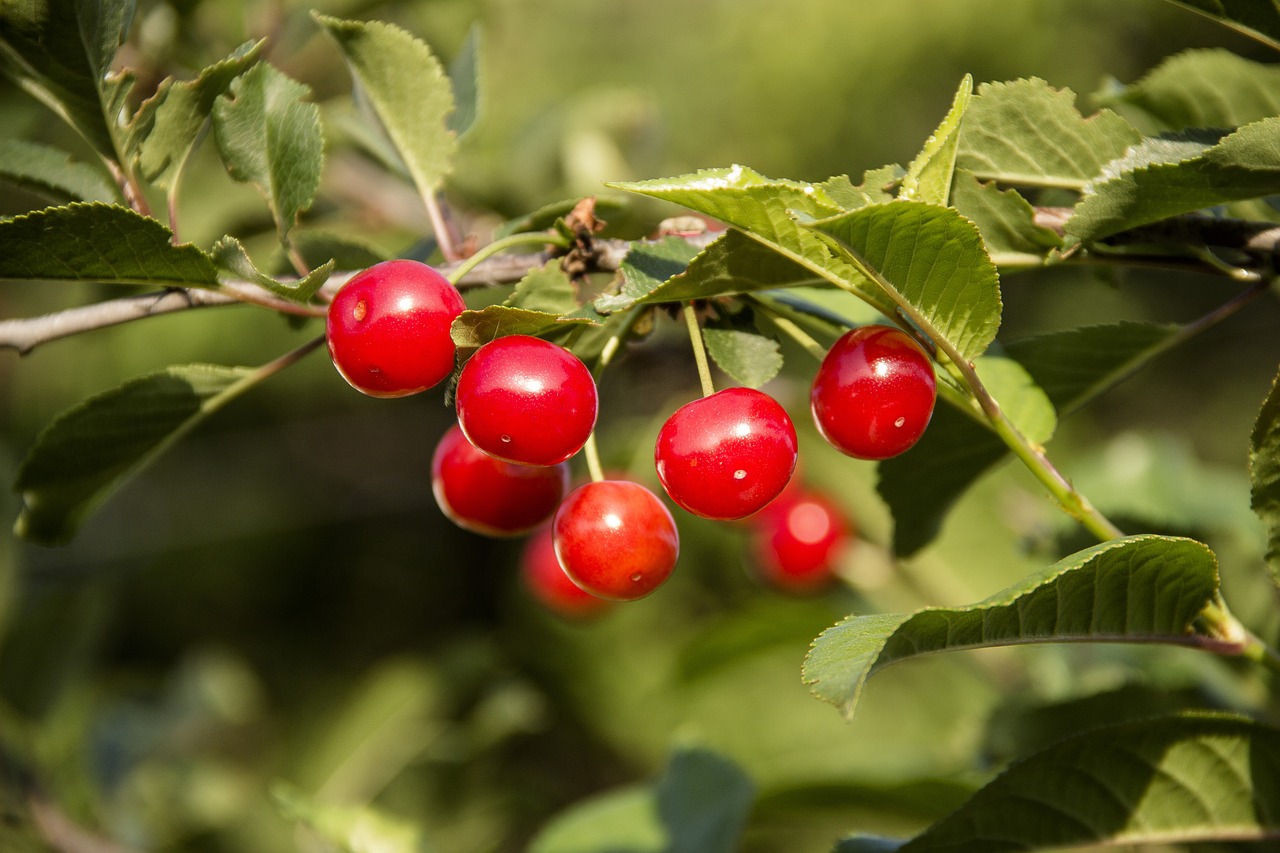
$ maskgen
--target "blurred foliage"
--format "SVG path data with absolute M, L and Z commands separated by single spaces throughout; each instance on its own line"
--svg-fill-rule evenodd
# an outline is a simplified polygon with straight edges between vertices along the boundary
M 1260 677 L 1187 650 L 1104 647 L 995 650 L 886 671 L 850 725 L 800 685 L 798 667 L 811 638 L 846 614 L 975 602 L 1075 548 L 1068 526 L 1022 471 L 999 468 L 963 499 L 936 542 L 901 566 L 888 558 L 889 520 L 875 493 L 873 467 L 835 455 L 800 418 L 803 476 L 848 510 L 862 537 L 841 562 L 841 588 L 800 602 L 763 590 L 751 576 L 743 530 L 680 516 L 684 550 L 676 577 L 658 594 L 590 624 L 562 624 L 527 601 L 514 573 L 518 543 L 486 541 L 448 525 L 430 497 L 429 455 L 452 418 L 436 394 L 388 403 L 352 394 L 320 354 L 230 406 L 113 499 L 70 546 L 52 551 L 0 538 L 0 849 L 40 851 L 58 826 L 75 825 L 133 849 L 207 851 L 368 849 L 351 840 L 388 834 L 434 850 L 520 850 L 569 805 L 606 792 L 632 811 L 680 780 L 674 743 L 697 745 L 733 762 L 757 792 L 743 844 L 746 851 L 821 851 L 849 830 L 909 835 L 948 811 L 1004 761 L 1051 738 L 1146 709 L 1239 708 L 1266 696 Z M 429 225 L 414 192 L 349 144 L 357 128 L 335 98 L 349 91 L 349 73 L 307 12 L 398 22 L 453 60 L 478 22 L 482 34 L 480 119 L 463 141 L 446 193 L 464 230 L 484 241 L 502 220 L 616 182 L 739 162 L 766 173 L 814 180 L 909 159 L 945 112 L 964 73 L 982 81 L 1038 76 L 1087 96 L 1115 79 L 1129 84 L 1182 47 L 1225 47 L 1256 58 L 1261 48 L 1170 4 L 983 0 L 806 3 L 463 0 L 180 0 L 142 3 L 122 59 L 153 85 L 167 73 L 188 75 L 262 35 L 273 63 L 311 87 L 331 134 L 318 203 L 295 234 L 301 248 L 343 237 L 352 262 L 418 249 Z M 1199 535 L 1220 555 L 1226 599 L 1255 631 L 1277 635 L 1275 591 L 1260 568 L 1267 542 L 1249 508 L 1248 429 L 1280 358 L 1276 305 L 1266 302 L 1176 352 L 1059 427 L 1054 457 L 1104 509 L 1154 530 Z M 8 482 L 42 424 L 88 394 L 173 363 L 260 364 L 315 333 L 249 307 L 186 313 L 45 345 L 26 358 L 0 357 L 0 472 Z M 1221 303 L 1222 292 L 1187 274 L 1048 270 L 1004 279 L 1004 338 L 1117 319 L 1187 322 Z M 619 361 L 602 388 L 604 463 L 653 483 L 649 450 L 661 420 L 697 390 L 681 329 L 662 320 L 648 345 Z M 195 152 L 180 201 L 184 238 L 206 245 L 225 232 L 263 235 L 248 248 L 267 255 L 275 227 L 253 190 L 229 181 L 208 143 Z M 6 80 L 0 87 L 4 135 L 59 144 L 90 161 L 85 145 Z M 30 315 L 102 298 L 100 286 L 0 290 L 0 318 Z M 769 386 L 793 411 L 804 411 L 806 355 L 784 347 L 787 367 Z M 631 204 L 612 218 L 619 232 L 649 229 L 668 209 Z M 43 202 L 6 186 L 0 213 L 20 212 Z M 17 517 L 16 499 L 0 496 L 4 518 Z

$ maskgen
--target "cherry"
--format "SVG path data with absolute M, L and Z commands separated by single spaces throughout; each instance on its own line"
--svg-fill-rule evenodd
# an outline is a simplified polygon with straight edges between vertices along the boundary
M 597 414 L 597 392 L 595 382 L 586 366 L 569 351 L 553 343 L 526 335 L 509 335 L 486 343 L 467 361 L 460 374 L 456 391 L 458 421 L 469 440 L 483 451 L 504 460 L 529 465 L 553 465 L 565 461 L 583 447 L 593 428 Z
M 455 346 L 450 334 L 451 323 L 466 307 L 457 289 L 430 266 L 411 260 L 391 260 L 371 266 L 346 282 L 332 300 L 327 311 L 326 334 L 330 355 L 340 375 L 357 390 L 374 397 L 401 397 L 429 389 L 447 377 L 454 368 Z
M 710 519 L 727 520 L 743 518 L 761 509 L 784 490 L 796 467 L 798 447 L 793 422 L 780 404 L 767 394 L 750 388 L 729 388 L 684 405 L 667 420 L 659 432 L 655 448 L 655 467 L 665 491 L 676 503 L 693 514 Z
M 805 490 L 797 490 L 783 496 L 765 509 L 753 537 L 753 548 L 760 577 L 779 591 L 802 594 L 817 592 L 829 585 L 833 578 L 834 561 L 852 534 L 852 528 L 841 511 L 830 501 L 818 493 Z
M 475 448 L 466 438 L 458 426 L 454 425 L 444 435 L 435 449 L 432 462 L 432 486 L 437 503 L 446 516 L 463 528 L 488 536 L 512 536 L 527 532 L 550 518 L 568 489 L 569 473 L 567 464 L 545 467 L 523 466 L 497 459 Z
M 930 359 L 911 337 L 897 328 L 870 324 L 845 333 L 829 350 L 814 378 L 811 391 L 811 409 L 819 431 L 830 444 L 847 455 L 860 459 L 879 460 L 899 455 L 917 442 L 930 421 L 936 398 L 936 379 Z
M 655 494 L 640 484 L 623 480 L 591 481 L 570 493 L 555 514 L 553 525 L 555 549 L 561 565 L 570 578 L 585 591 L 602 598 L 617 600 L 635 600 L 649 594 L 669 577 L 678 558 L 679 535 L 671 514 Z
M 612 602 L 593 595 L 576 585 L 563 570 L 556 555 L 552 528 L 547 526 L 537 530 L 525 543 L 520 556 L 520 574 L 525 587 L 534 598 L 550 611 L 561 617 L 572 620 L 582 620 L 599 616 L 613 607 Z

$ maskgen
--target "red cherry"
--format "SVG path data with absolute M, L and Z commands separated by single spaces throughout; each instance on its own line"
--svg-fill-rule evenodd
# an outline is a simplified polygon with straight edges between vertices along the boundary
M 583 447 L 593 428 L 597 414 L 597 392 L 595 382 L 586 366 L 569 351 L 553 343 L 526 335 L 512 335 L 495 339 L 479 349 L 463 366 L 456 389 L 457 420 L 470 441 L 483 451 L 504 460 L 529 465 L 552 465 L 565 461 Z
M 635 600 L 649 594 L 669 577 L 678 558 L 679 537 L 672 515 L 654 493 L 638 483 L 620 480 L 588 482 L 569 494 L 556 512 L 553 523 L 555 549 L 561 565 L 572 580 L 583 589 L 602 598 L 617 600 Z
M 783 491 L 795 470 L 798 449 L 796 433 L 790 417 L 778 402 L 763 392 L 747 388 L 729 388 L 687 404 L 676 411 L 660 429 L 655 448 L 655 464 L 660 481 L 669 496 L 679 505 L 695 515 L 712 519 L 727 520 L 743 518 L 761 509 Z
M 432 486 L 437 503 L 446 516 L 463 528 L 488 536 L 510 536 L 528 532 L 550 518 L 568 489 L 569 473 L 567 464 L 545 467 L 522 466 L 497 459 L 472 446 L 457 425 L 448 430 L 435 449 L 432 462 Z
M 813 381 L 811 392 L 811 409 L 819 431 L 830 444 L 847 455 L 862 459 L 879 460 L 898 455 L 916 443 L 929 423 L 936 399 L 936 380 L 931 360 L 916 342 L 902 330 L 873 324 L 855 329 L 842 336 L 827 353 Z
M 399 397 L 427 390 L 446 378 L 454 368 L 455 346 L 450 334 L 451 323 L 466 308 L 459 291 L 433 268 L 412 260 L 393 260 L 374 265 L 352 277 L 336 294 L 327 311 L 326 334 L 330 355 L 339 373 L 356 389 L 373 397 Z
M 548 526 L 538 530 L 526 541 L 520 557 L 520 572 L 524 585 L 533 597 L 549 610 L 562 617 L 573 620 L 589 619 L 598 616 L 612 608 L 613 603 L 584 591 L 571 580 L 561 566 L 555 552 L 552 528 Z
M 760 516 L 760 524 L 753 537 L 756 562 L 762 579 L 781 591 L 803 594 L 819 591 L 832 581 L 835 558 L 852 534 L 851 526 L 837 507 L 823 496 L 812 492 L 798 491 L 784 496 L 769 506 Z

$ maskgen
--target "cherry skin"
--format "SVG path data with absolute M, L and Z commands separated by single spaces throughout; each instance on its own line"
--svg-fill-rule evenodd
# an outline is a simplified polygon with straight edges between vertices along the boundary
M 760 510 L 781 493 L 791 479 L 797 462 L 798 446 L 794 425 L 783 407 L 768 394 L 749 388 L 729 388 L 682 406 L 662 425 L 655 447 L 655 463 L 660 482 L 673 501 L 693 514 L 709 519 L 728 520 L 743 518 Z
M 446 433 L 436 447 L 432 462 L 432 487 L 437 503 L 446 516 L 461 527 L 483 535 L 501 537 L 518 535 L 533 529 L 551 517 L 569 488 L 568 464 L 544 467 L 518 465 L 494 458 L 471 445 L 458 426 L 454 424 Z
M 779 591 L 796 594 L 811 594 L 822 590 L 832 583 L 835 559 L 852 535 L 852 528 L 839 508 L 820 494 L 805 490 L 796 490 L 781 497 L 762 512 L 753 539 L 755 562 L 761 579 Z
M 613 608 L 614 603 L 586 592 L 571 580 L 561 566 L 555 552 L 552 527 L 547 526 L 539 529 L 529 537 L 522 550 L 519 565 L 523 584 L 532 597 L 554 614 L 572 621 L 581 621 L 597 617 Z
M 635 600 L 648 595 L 669 577 L 678 558 L 679 535 L 671 514 L 655 494 L 640 484 L 623 480 L 591 481 L 570 493 L 556 512 L 552 525 L 556 553 L 565 572 L 579 587 L 598 597 L 614 600 Z
M 506 461 L 529 465 L 555 465 L 568 459 L 583 447 L 595 424 L 598 402 L 595 382 L 586 366 L 569 351 L 553 343 L 532 336 L 510 335 L 486 343 L 467 361 L 460 374 L 456 390 L 456 405 L 459 424 L 470 441 L 483 451 Z
M 442 381 L 454 368 L 455 346 L 450 334 L 451 323 L 466 308 L 461 295 L 454 286 L 430 266 L 411 260 L 391 260 L 371 266 L 345 282 L 328 307 L 326 323 L 327 344 L 336 369 L 351 386 L 370 396 L 387 398 L 404 396 L 427 390 Z
M 929 357 L 909 335 L 896 328 L 874 325 L 859 327 L 843 335 L 829 350 L 814 378 L 811 390 L 811 411 L 822 437 L 842 453 L 859 459 L 883 460 L 904 452 L 918 441 L 930 421 L 936 398 L 936 377 Z

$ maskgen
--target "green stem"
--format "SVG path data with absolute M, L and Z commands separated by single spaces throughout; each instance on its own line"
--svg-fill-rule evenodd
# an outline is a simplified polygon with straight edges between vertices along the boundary
M 693 303 L 689 302 L 684 306 L 683 313 L 687 324 L 704 397 L 711 396 L 715 391 L 701 330 Z
M 497 240 L 479 249 L 473 254 L 459 263 L 447 276 L 448 280 L 455 285 L 468 273 L 488 258 L 513 247 L 535 245 L 542 246 L 553 245 L 563 248 L 568 246 L 568 241 L 560 235 L 549 232 L 521 232 Z
M 605 479 L 597 445 L 595 431 L 593 430 L 589 435 L 583 449 L 585 459 L 587 464 L 588 472 L 593 482 L 600 482 Z
M 325 343 L 325 336 L 321 335 L 263 365 L 232 384 L 206 404 L 206 411 L 213 412 L 241 394 L 296 363 Z

